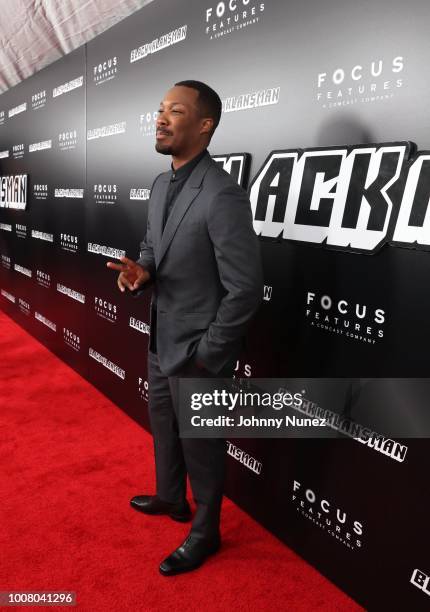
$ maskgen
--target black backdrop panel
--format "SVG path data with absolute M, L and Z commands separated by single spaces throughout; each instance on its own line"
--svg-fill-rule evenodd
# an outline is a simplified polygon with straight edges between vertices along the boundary
M 82 47 L 26 80 L 1 97 L 5 99 L 4 110 L 6 117 L 1 136 L 2 150 L 8 152 L 1 165 L 2 175 L 28 173 L 28 203 L 26 211 L 1 210 L 12 225 L 15 254 L 11 263 L 12 268 L 17 264 L 27 270 L 27 275 L 17 272 L 15 280 L 17 299 L 27 302 L 17 312 L 20 321 L 26 328 L 79 371 L 86 373 L 85 359 L 79 355 L 85 336 L 85 294 L 82 253 L 84 242 L 84 195 L 86 162 L 85 147 L 85 49 Z M 14 109 L 21 108 L 26 105 L 24 110 L 15 114 Z M 75 87 L 64 87 L 71 82 Z M 75 197 L 64 197 L 71 194 Z
M 312 148 L 352 146 L 371 143 L 403 143 L 408 155 L 430 147 L 430 126 L 427 107 L 428 4 L 422 0 L 340 2 L 256 1 L 213 2 L 156 0 L 87 44 L 0 96 L 0 174 L 29 173 L 28 208 L 24 211 L 0 208 L 0 304 L 5 311 L 148 429 L 147 358 L 150 292 L 136 300 L 117 291 L 115 274 L 105 264 L 123 254 L 136 259 L 145 232 L 149 191 L 156 175 L 169 168 L 169 159 L 154 152 L 156 111 L 165 91 L 177 81 L 190 78 L 206 81 L 218 91 L 223 101 L 223 117 L 209 149 L 213 156 L 241 151 L 251 154 L 249 187 L 254 184 L 271 151 L 296 151 L 299 158 Z M 380 440 L 375 443 L 344 438 L 331 440 L 230 439 L 226 494 L 363 605 L 372 608 L 429 608 L 426 575 L 430 575 L 425 527 L 430 501 L 424 490 L 427 440 Z M 265 300 L 247 335 L 247 347 L 237 364 L 235 376 L 426 377 L 427 364 L 430 258 L 427 245 L 389 246 L 401 206 L 406 174 L 411 162 L 405 160 L 402 175 L 389 192 L 392 208 L 385 245 L 371 253 L 329 243 L 319 243 L 284 238 L 282 231 L 266 236 L 273 218 L 255 216 L 255 230 L 260 233 L 265 275 Z M 328 174 L 304 182 L 309 211 L 318 214 L 320 204 L 310 201 L 317 191 L 330 201 L 340 182 L 327 186 Z M 265 190 L 266 205 L 292 206 L 280 174 Z M 421 190 L 420 212 L 425 215 L 429 194 Z M 370 170 L 365 188 L 376 178 Z M 408 406 L 412 423 L 415 406 Z M 358 181 L 350 188 L 358 194 Z

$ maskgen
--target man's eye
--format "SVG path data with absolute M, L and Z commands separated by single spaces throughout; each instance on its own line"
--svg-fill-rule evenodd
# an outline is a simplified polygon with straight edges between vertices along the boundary
M 182 114 L 182 111 L 177 110 L 173 110 L 172 113 L 178 114 Z
M 156 112 L 158 112 L 158 114 L 162 113 L 163 111 L 164 110 L 160 109 Z

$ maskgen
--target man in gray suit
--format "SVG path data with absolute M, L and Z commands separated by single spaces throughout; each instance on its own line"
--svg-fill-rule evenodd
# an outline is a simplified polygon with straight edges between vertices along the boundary
M 152 285 L 150 346 L 148 353 L 149 413 L 154 442 L 157 495 L 137 495 L 130 502 L 134 508 L 147 514 L 166 514 L 176 521 L 189 521 L 192 515 L 186 497 L 186 475 L 189 475 L 196 508 L 189 537 L 160 564 L 160 572 L 167 576 L 195 569 L 220 547 L 219 527 L 225 462 L 225 440 L 218 438 L 180 438 L 178 432 L 178 385 L 180 377 L 231 377 L 240 351 L 247 325 L 262 301 L 263 283 L 259 242 L 253 229 L 250 203 L 246 192 L 210 158 L 207 147 L 221 117 L 221 100 L 214 90 L 199 81 L 182 81 L 169 90 L 160 105 L 156 130 L 156 151 L 172 157 L 171 170 L 158 176 L 153 183 L 149 204 L 146 238 L 141 242 L 141 255 L 137 263 L 123 256 L 121 265 L 109 262 L 107 266 L 119 271 L 118 288 L 140 293 L 148 284 Z

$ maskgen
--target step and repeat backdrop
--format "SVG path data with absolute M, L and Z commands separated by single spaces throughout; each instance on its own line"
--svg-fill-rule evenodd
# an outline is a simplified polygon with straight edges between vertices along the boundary
M 124 254 L 136 260 L 146 230 L 147 202 L 154 177 L 169 168 L 169 159 L 154 152 L 156 109 L 165 92 L 178 80 L 195 79 L 209 83 L 223 98 L 223 116 L 209 152 L 249 191 L 256 232 L 260 235 L 265 274 L 264 302 L 247 336 L 247 347 L 236 366 L 235 377 L 344 377 L 353 379 L 349 416 L 358 422 L 367 405 L 359 391 L 377 377 L 401 378 L 405 383 L 388 385 L 375 411 L 401 413 L 404 436 L 370 435 L 365 429 L 350 435 L 334 417 L 330 422 L 338 437 L 330 439 L 230 439 L 228 445 L 229 461 L 226 494 L 362 605 L 425 610 L 430 606 L 430 563 L 427 525 L 430 501 L 425 484 L 430 443 L 421 436 L 422 402 L 415 402 L 413 378 L 428 377 L 430 279 L 430 156 L 429 85 L 425 69 L 430 45 L 427 29 L 430 9 L 425 0 L 367 2 L 276 0 L 155 1 L 90 42 L 0 96 L 0 305 L 4 311 L 148 429 L 146 355 L 149 337 L 149 293 L 138 299 L 120 293 L 106 262 Z M 308 413 L 317 408 L 315 402 L 307 402 Z

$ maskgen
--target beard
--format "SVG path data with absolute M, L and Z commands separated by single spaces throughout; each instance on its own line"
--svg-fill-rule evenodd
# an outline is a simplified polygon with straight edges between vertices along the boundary
M 170 145 L 164 144 L 161 142 L 156 142 L 155 145 L 155 150 L 159 153 L 166 155 L 172 155 L 173 153 L 172 147 Z

